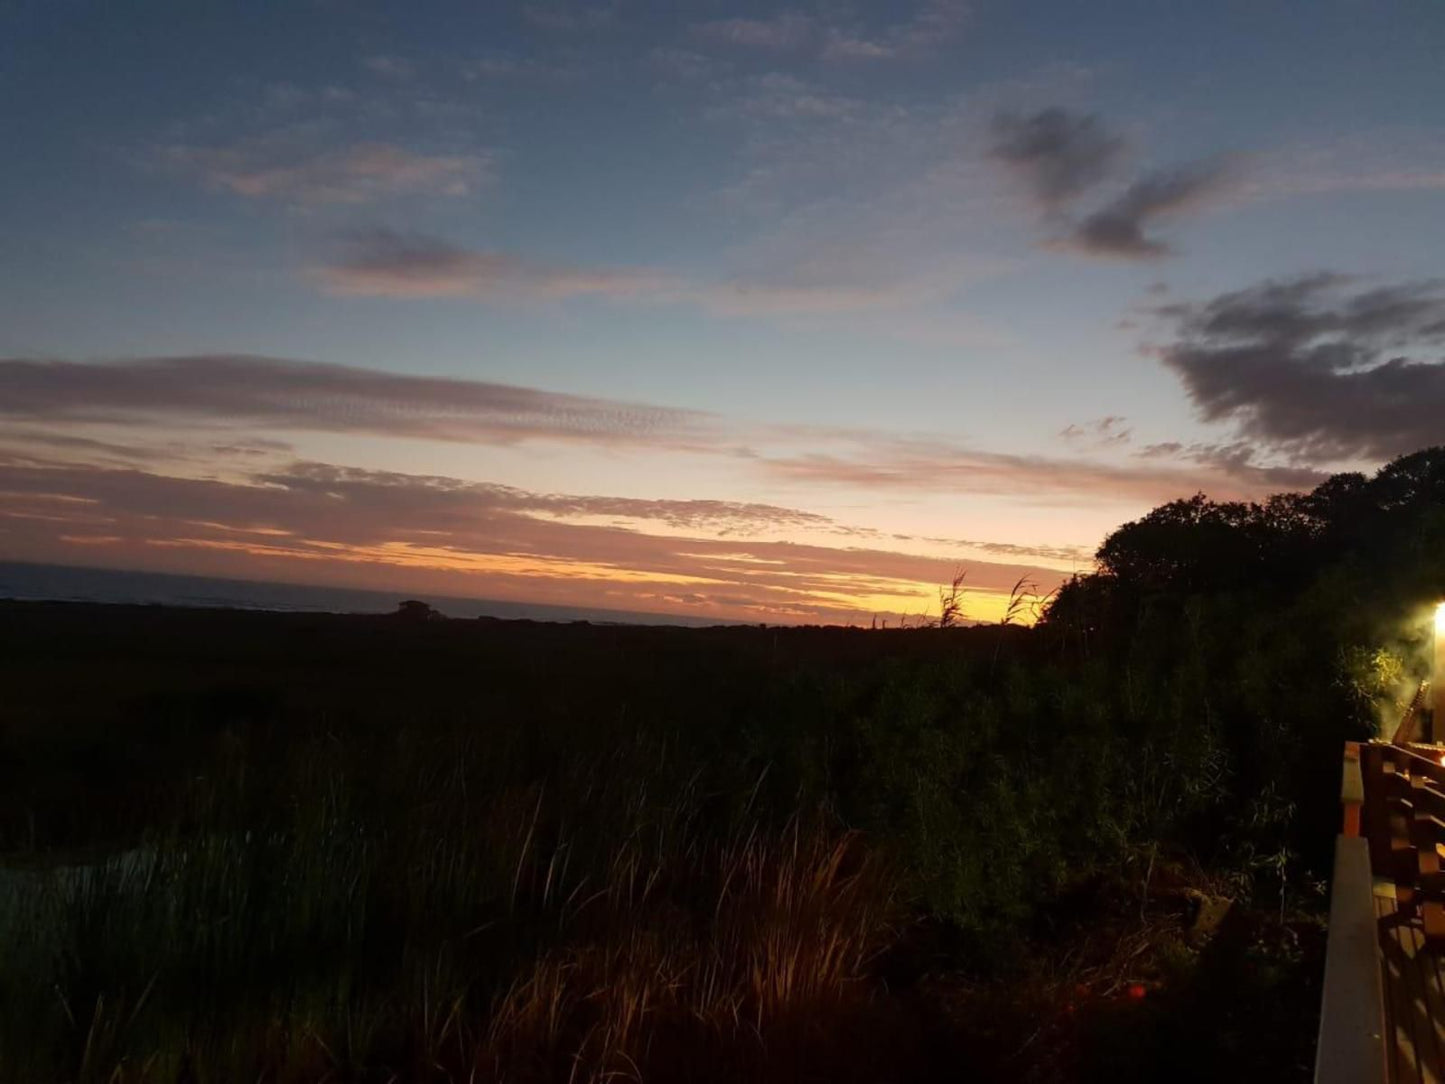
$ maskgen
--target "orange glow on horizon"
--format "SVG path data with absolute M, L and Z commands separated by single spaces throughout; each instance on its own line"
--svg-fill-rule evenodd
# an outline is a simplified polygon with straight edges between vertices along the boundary
M 242 529 L 235 532 L 261 536 L 250 538 L 214 538 L 186 537 L 145 540 L 148 547 L 227 552 L 259 558 L 294 560 L 310 565 L 333 563 L 348 566 L 376 565 L 468 577 L 490 575 L 535 580 L 539 585 L 572 583 L 601 591 L 602 598 L 575 597 L 577 603 L 626 608 L 647 601 L 664 603 L 668 612 L 715 614 L 720 617 L 797 622 L 867 622 L 875 615 L 916 624 L 937 616 L 939 584 L 874 576 L 768 569 L 768 581 L 758 581 L 756 589 L 774 597 L 712 599 L 704 595 L 688 599 L 665 592 L 613 592 L 607 586 L 741 590 L 748 586 L 733 580 L 533 554 L 493 554 L 398 542 L 359 547 L 317 539 L 293 539 L 290 546 L 269 541 L 281 532 Z M 1010 598 L 1005 592 L 976 588 L 965 595 L 964 623 L 996 623 L 1005 616 Z M 460 595 L 494 593 L 496 584 L 481 588 L 475 583 L 461 582 L 442 590 Z M 502 594 L 516 596 L 515 586 Z M 120 542 L 120 538 L 106 537 L 105 542 Z M 378 585 L 356 584 L 378 590 Z

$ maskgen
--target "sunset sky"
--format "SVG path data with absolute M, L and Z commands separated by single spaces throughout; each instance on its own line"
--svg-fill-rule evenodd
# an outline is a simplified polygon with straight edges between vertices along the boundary
M 937 586 L 967 568 L 969 617 L 990 620 L 1021 576 L 1045 592 L 1089 559 L 1108 530 L 1175 496 L 1258 498 L 1445 439 L 1445 4 L 1319 0 L 1181 4 L 924 0 L 920 3 L 431 3 L 10 0 L 0 18 L 0 559 L 157 570 L 765 621 L 853 621 L 938 610 Z

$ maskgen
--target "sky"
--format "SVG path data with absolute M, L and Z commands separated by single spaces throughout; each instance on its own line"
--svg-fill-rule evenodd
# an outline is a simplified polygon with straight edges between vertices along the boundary
M 2 0 L 0 31 L 0 559 L 153 570 L 773 622 L 892 622 L 938 612 L 938 587 L 965 571 L 967 617 L 997 621 L 1018 583 L 1041 595 L 1082 570 L 1108 531 L 1175 497 L 1263 500 L 1445 439 L 1445 4 L 1332 0 L 1197 3 L 956 0 L 755 4 L 639 0 L 415 3 Z

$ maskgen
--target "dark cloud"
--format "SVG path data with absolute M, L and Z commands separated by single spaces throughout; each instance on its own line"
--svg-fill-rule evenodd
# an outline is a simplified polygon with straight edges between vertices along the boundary
M 1084 218 L 1071 233 L 1065 244 L 1088 255 L 1128 259 L 1150 259 L 1168 255 L 1171 250 L 1167 243 L 1147 235 L 1146 229 L 1159 220 L 1195 208 L 1219 192 L 1226 180 L 1227 172 L 1221 162 L 1205 162 L 1148 174 L 1133 183 L 1113 201 Z
M 1220 193 L 1230 176 L 1224 158 L 1153 171 L 1138 177 L 1113 199 L 1075 221 L 1075 210 L 1080 200 L 1116 175 L 1125 150 L 1125 140 L 1109 131 L 1097 116 L 1054 107 L 1030 114 L 1003 112 L 993 118 L 991 155 L 1009 168 L 1024 183 L 1049 227 L 1068 223 L 1067 233 L 1053 245 L 1089 255 L 1123 259 L 1154 259 L 1170 254 L 1169 244 L 1149 234 L 1149 229 L 1161 220 L 1195 209 Z
M 1107 130 L 1098 117 L 1055 106 L 1026 116 L 1006 111 L 995 116 L 991 126 L 993 141 L 990 153 L 1016 173 L 1042 208 L 1049 214 L 1060 213 L 1079 197 L 1112 174 L 1124 150 L 1123 140 Z
M 255 356 L 207 355 L 134 359 L 96 364 L 30 359 L 0 359 L 0 417 L 17 420 L 151 424 L 158 420 L 239 428 L 256 427 L 297 431 L 353 432 L 454 441 L 503 444 L 533 438 L 606 445 L 644 443 L 654 446 L 683 446 L 701 437 L 711 422 L 700 413 L 562 394 L 473 380 L 408 376 L 336 365 Z
M 1270 281 L 1202 303 L 1164 306 L 1155 311 L 1173 323 L 1174 340 L 1159 350 L 1163 363 L 1178 373 L 1204 421 L 1233 421 L 1247 439 L 1306 461 L 1327 462 L 1354 458 L 1381 459 L 1440 443 L 1445 437 L 1445 284 L 1437 280 L 1363 288 L 1340 275 L 1323 273 L 1284 281 Z

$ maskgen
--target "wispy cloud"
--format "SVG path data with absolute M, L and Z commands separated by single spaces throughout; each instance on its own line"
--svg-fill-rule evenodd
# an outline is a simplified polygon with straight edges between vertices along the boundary
M 378 229 L 352 236 L 344 259 L 314 272 L 326 291 L 338 295 L 408 298 L 429 297 L 470 297 L 479 299 L 536 298 L 554 299 L 585 295 L 633 298 L 676 290 L 676 285 L 663 273 L 642 269 L 570 267 L 544 264 L 507 252 L 463 249 L 433 238 Z
M 1132 439 L 1132 431 L 1128 424 L 1128 419 L 1118 415 L 1110 415 L 1089 422 L 1070 424 L 1059 435 L 1067 441 L 1084 447 L 1103 448 L 1126 444 Z
M 1380 459 L 1440 442 L 1445 414 L 1445 283 L 1435 280 L 1368 287 L 1339 274 L 1319 273 L 1288 280 L 1269 281 L 1203 302 L 1160 306 L 1156 311 L 1172 324 L 1173 339 L 1156 350 L 1164 364 L 1179 375 L 1204 421 L 1232 421 L 1249 440 L 1309 461 L 1334 461 L 1357 457 Z
M 616 301 L 694 305 L 720 315 L 770 317 L 819 315 L 854 315 L 886 309 L 909 310 L 932 301 L 977 273 L 978 269 L 948 268 L 926 278 L 851 274 L 849 260 L 820 260 L 713 281 L 688 279 L 657 268 L 567 266 L 504 251 L 463 248 L 432 237 L 375 229 L 351 235 L 339 260 L 312 269 L 309 276 L 327 292 L 337 296 L 385 297 L 401 300 L 428 298 L 466 298 L 485 303 L 522 300 L 551 301 L 590 296 Z
M 411 62 L 404 58 L 392 55 L 380 54 L 365 57 L 362 62 L 363 66 L 372 73 L 388 79 L 399 80 L 409 79 L 414 73 L 414 68 Z
M 1352 192 L 1420 192 L 1445 190 L 1445 153 L 1437 129 L 1396 127 L 1377 130 L 1364 130 L 1330 140 L 1289 142 L 1281 146 L 1258 149 L 1252 156 L 1250 172 L 1236 186 L 1237 195 L 1245 199 L 1270 199 Z
M 779 72 L 770 72 L 748 76 L 732 82 L 722 101 L 710 108 L 707 114 L 712 118 L 776 121 L 841 121 L 860 116 L 867 106 L 860 100 L 837 93 L 793 75 Z
M 766 18 L 730 18 L 713 20 L 697 24 L 693 32 L 698 38 L 715 43 L 773 51 L 783 51 L 800 48 L 815 41 L 819 33 L 819 23 L 813 16 L 797 11 L 785 11 Z
M 827 60 L 860 61 L 889 60 L 923 54 L 936 49 L 954 39 L 964 27 L 971 10 L 970 5 L 962 0 L 924 0 L 910 18 L 878 28 L 829 26 L 821 55 Z
M 535 438 L 596 444 L 647 443 L 654 446 L 698 440 L 711 422 L 699 413 L 560 394 L 480 381 L 408 376 L 319 363 L 249 356 L 208 355 L 136 359 L 100 364 L 24 359 L 0 360 L 0 418 L 146 425 L 158 419 L 189 420 L 224 426 L 359 433 L 495 444 Z
M 806 52 L 827 61 L 879 61 L 922 55 L 947 43 L 957 35 L 969 15 L 969 6 L 961 0 L 923 0 L 901 19 L 879 23 L 844 17 L 840 12 L 825 10 L 815 13 L 796 9 L 781 11 L 767 17 L 738 17 L 709 20 L 693 26 L 694 36 L 704 42 L 773 53 Z
M 1138 462 L 1001 454 L 940 438 L 899 436 L 868 429 L 734 423 L 702 412 L 564 394 L 472 380 L 409 376 L 310 362 L 239 355 L 132 359 L 98 364 L 28 359 L 0 360 L 0 417 L 17 423 L 128 426 L 142 430 L 162 422 L 233 434 L 323 432 L 496 445 L 535 441 L 654 451 L 668 450 L 722 459 L 750 476 L 780 483 L 911 493 L 976 493 L 1065 505 L 1155 502 L 1205 489 L 1218 496 L 1257 496 L 1303 480 L 1235 456 L 1214 461 Z
M 351 580 L 378 572 L 399 591 L 422 583 L 444 592 L 777 620 L 844 620 L 877 611 L 922 613 L 958 558 L 744 537 L 750 532 L 782 532 L 829 522 L 827 518 L 769 505 L 549 495 L 482 483 L 300 463 L 233 481 L 168 476 L 147 471 L 0 462 L 0 539 L 14 556 L 54 555 L 76 546 L 106 552 L 110 561 L 221 573 L 244 567 L 249 574 Z M 1027 563 L 981 559 L 973 563 L 972 581 L 987 606 L 1022 574 L 1049 587 L 1062 573 Z M 649 523 L 671 529 L 665 534 L 647 529 Z
M 461 197 L 475 194 L 491 180 L 492 162 L 486 154 L 425 154 L 382 142 L 360 142 L 338 147 L 320 148 L 292 133 L 278 133 L 220 146 L 170 145 L 162 150 L 162 160 L 171 167 L 197 178 L 206 186 L 246 198 L 268 200 L 301 207 L 371 203 L 386 198 L 414 196 Z
M 567 33 L 577 33 L 596 30 L 612 23 L 618 14 L 616 2 L 560 3 L 528 3 L 522 7 L 523 16 L 531 24 L 545 30 Z
M 660 47 L 652 50 L 649 56 L 652 65 L 664 76 L 670 79 L 686 82 L 698 82 L 717 79 L 726 73 L 730 67 L 727 61 L 689 49 L 676 47 Z
M 1255 499 L 1283 489 L 1305 488 L 1324 479 L 1319 471 L 1259 464 L 1247 456 L 1220 457 L 1212 461 L 1189 459 L 1185 465 L 995 453 L 943 441 L 873 436 L 845 452 L 810 452 L 766 458 L 761 465 L 777 476 L 810 485 L 825 484 L 900 492 L 950 492 L 998 495 L 1045 503 L 1071 505 L 1156 503 L 1200 491 L 1222 498 Z

